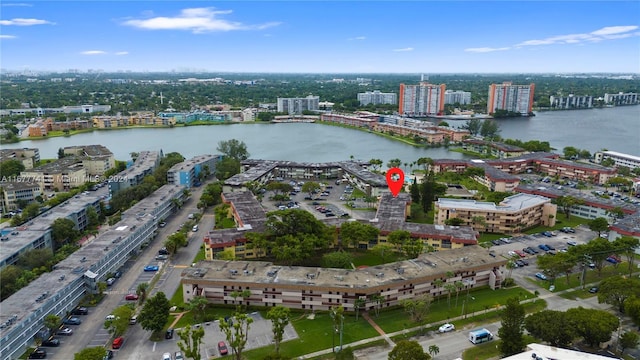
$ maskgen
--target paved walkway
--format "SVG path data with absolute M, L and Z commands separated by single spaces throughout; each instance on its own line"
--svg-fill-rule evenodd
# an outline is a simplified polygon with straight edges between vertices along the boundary
M 175 326 L 179 321 L 182 317 L 182 316 L 186 314 L 188 312 L 181 312 L 179 313 L 172 313 L 169 315 L 176 315 L 176 317 L 172 323 L 169 327 L 170 328 L 174 328 Z
M 343 348 L 350 347 L 354 347 L 375 342 L 380 340 L 384 340 L 388 342 L 391 347 L 395 346 L 391 338 L 396 336 L 405 334 L 423 329 L 432 327 L 442 323 L 442 321 L 438 321 L 437 323 L 431 323 L 387 334 L 369 317 L 367 313 L 363 313 L 363 317 L 382 335 L 379 336 L 365 339 L 343 345 Z M 575 290 L 577 288 L 572 288 L 563 291 L 555 292 L 549 292 L 530 299 L 525 300 L 520 302 L 520 304 L 534 302 L 540 299 L 545 299 Z M 333 349 L 330 348 L 298 357 L 298 359 L 309 359 L 332 353 Z M 471 317 L 466 314 L 466 315 L 455 317 L 448 320 L 450 323 L 456 320 L 460 320 Z M 492 312 L 502 310 L 504 306 L 490 308 Z M 596 284 L 585 284 L 586 289 L 587 288 Z
M 395 344 L 387 334 L 379 327 L 377 323 L 376 324 L 366 311 L 361 314 L 366 321 L 383 337 L 384 337 L 387 342 L 391 347 L 395 346 Z

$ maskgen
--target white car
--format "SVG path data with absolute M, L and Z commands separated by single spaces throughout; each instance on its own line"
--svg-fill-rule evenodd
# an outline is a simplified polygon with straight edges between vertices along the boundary
M 171 354 L 167 352 L 162 355 L 162 360 L 172 360 L 172 358 Z
M 441 333 L 443 333 L 453 331 L 455 330 L 455 326 L 453 324 L 447 323 L 439 327 L 438 331 Z
M 106 320 L 115 320 L 116 318 L 116 316 L 112 314 L 108 315 L 107 315 L 105 319 Z

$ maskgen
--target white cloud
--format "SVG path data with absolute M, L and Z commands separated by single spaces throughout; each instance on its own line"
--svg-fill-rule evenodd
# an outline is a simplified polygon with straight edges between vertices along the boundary
M 398 52 L 409 52 L 414 50 L 414 48 L 410 47 L 406 47 L 408 48 L 402 48 L 394 49 L 391 51 Z
M 1 5 L 4 7 L 30 7 L 34 6 L 32 4 L 24 3 L 6 3 Z
M 2 34 L 4 35 L 0 35 L 0 39 L 14 39 L 17 37 L 14 35 L 8 35 Z
M 358 37 L 353 37 L 348 39 L 349 41 L 358 40 L 364 40 L 367 38 L 364 36 L 356 36 Z
M 495 48 L 486 47 L 483 47 L 479 48 L 468 48 L 464 50 L 465 52 L 484 53 L 492 52 L 497 51 L 504 51 L 510 49 L 509 47 Z
M 553 36 L 541 39 L 533 39 L 523 41 L 510 47 L 502 47 L 496 48 L 488 47 L 468 48 L 463 51 L 469 52 L 484 53 L 488 52 L 508 50 L 514 48 L 518 49 L 523 47 L 532 46 L 574 44 L 581 45 L 587 42 L 593 43 L 608 40 L 619 39 L 637 36 L 640 36 L 640 32 L 631 32 L 638 29 L 638 26 L 611 26 L 599 29 L 589 33 L 570 34 Z
M 24 18 L 13 18 L 15 19 L 7 20 L 0 20 L 0 25 L 7 26 L 29 26 L 38 25 L 51 24 L 55 24 L 46 20 L 29 18 L 30 19 Z
M 101 55 L 106 54 L 106 52 L 101 50 L 87 50 L 89 51 L 84 51 L 80 53 L 83 55 Z
M 605 27 L 601 29 L 591 32 L 592 35 L 597 35 L 595 36 L 604 35 L 608 35 L 624 33 L 638 29 L 638 26 L 613 26 L 609 27 Z
M 121 56 L 123 55 L 127 55 L 130 53 L 127 51 L 118 51 L 120 52 L 116 52 L 115 55 Z
M 158 16 L 145 19 L 136 19 L 128 20 L 123 23 L 125 25 L 148 30 L 183 30 L 190 31 L 194 33 L 201 33 L 221 31 L 248 30 L 261 30 L 273 27 L 279 25 L 279 22 L 270 22 L 262 24 L 250 25 L 223 19 L 220 16 L 231 14 L 232 10 L 215 10 L 210 6 L 205 8 L 191 8 L 181 10 L 180 14 L 172 17 Z

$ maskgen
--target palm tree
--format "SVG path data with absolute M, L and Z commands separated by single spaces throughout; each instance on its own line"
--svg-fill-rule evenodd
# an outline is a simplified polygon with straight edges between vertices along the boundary
M 428 349 L 429 354 L 433 357 L 439 353 L 439 348 L 438 346 L 434 344 L 435 345 L 430 345 Z
M 145 301 L 147 293 L 149 288 L 149 284 L 145 282 L 141 283 L 139 283 L 136 289 L 136 293 L 139 297 L 139 302 L 142 303 Z
M 380 316 L 379 315 L 379 310 L 381 307 L 384 300 L 384 297 L 377 293 L 375 294 L 373 294 L 370 296 L 371 300 L 377 305 L 373 308 L 375 309 L 376 317 Z
M 444 283 L 444 282 L 441 278 L 434 280 L 434 285 L 436 290 L 438 290 L 438 294 Z M 438 297 L 439 299 L 439 296 Z
M 358 320 L 359 312 L 360 308 L 361 308 L 366 305 L 366 300 L 361 298 L 359 298 L 354 301 L 354 305 L 356 313 L 356 321 Z
M 456 291 L 456 302 L 455 306 L 457 307 L 459 294 L 460 290 L 464 287 L 464 284 L 460 281 L 456 281 L 454 284 Z
M 450 298 L 453 291 L 455 291 L 456 287 L 454 284 L 448 283 L 444 285 L 445 290 L 447 290 L 448 294 L 448 307 L 450 307 Z

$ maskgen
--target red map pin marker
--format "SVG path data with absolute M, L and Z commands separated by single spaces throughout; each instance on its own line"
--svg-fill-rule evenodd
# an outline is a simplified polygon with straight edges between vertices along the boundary
M 395 167 L 388 170 L 386 174 L 386 178 L 388 186 L 393 196 L 397 197 L 404 184 L 404 172 L 399 168 Z

